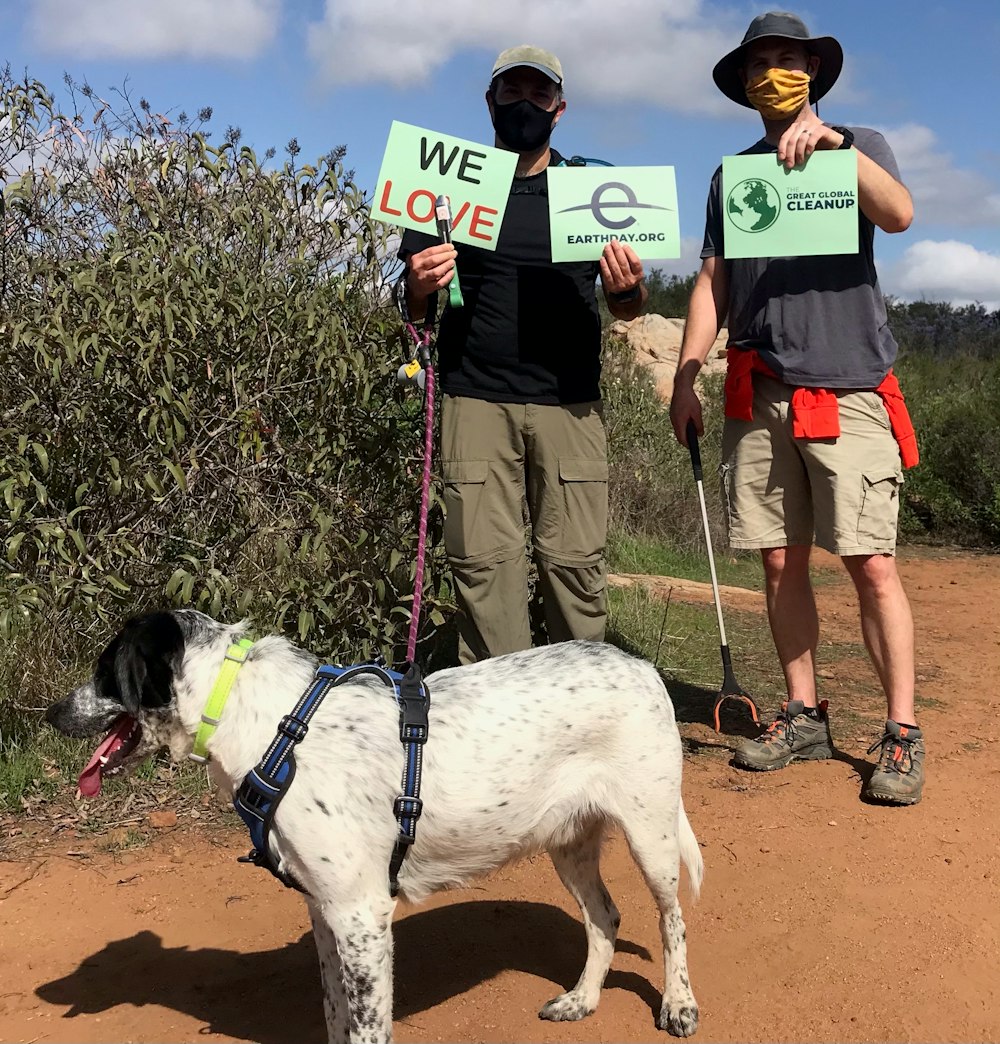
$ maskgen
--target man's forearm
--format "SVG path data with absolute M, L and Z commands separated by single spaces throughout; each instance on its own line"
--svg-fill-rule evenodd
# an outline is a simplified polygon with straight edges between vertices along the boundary
M 858 155 L 858 182 L 860 207 L 865 216 L 886 233 L 902 232 L 908 228 L 913 219 L 913 204 L 909 191 L 882 167 L 859 150 L 855 150 Z
M 675 387 L 678 381 L 692 387 L 698 373 L 704 364 L 721 328 L 725 312 L 725 306 L 717 297 L 718 287 L 715 280 L 703 270 L 699 275 L 692 293 L 675 378 Z

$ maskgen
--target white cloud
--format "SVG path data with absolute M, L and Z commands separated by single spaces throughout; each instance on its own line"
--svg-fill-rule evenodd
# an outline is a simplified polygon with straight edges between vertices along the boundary
M 48 51 L 88 58 L 162 58 L 166 57 L 203 58 L 217 57 L 250 58 L 260 53 L 275 36 L 282 0 L 146 0 L 31 0 L 28 26 L 35 43 Z
M 922 240 L 908 247 L 900 260 L 886 270 L 882 285 L 887 293 L 910 300 L 948 301 L 957 306 L 979 302 L 991 311 L 1000 309 L 1000 255 L 980 250 L 967 243 L 951 240 L 942 241 Z
M 1000 183 L 972 170 L 957 167 L 951 154 L 942 150 L 934 132 L 926 126 L 909 123 L 899 127 L 882 129 L 896 157 L 902 179 L 910 190 L 914 200 L 915 220 L 919 223 L 934 223 L 964 226 L 1000 225 Z
M 473 49 L 485 51 L 483 89 L 488 82 L 489 60 L 504 47 L 528 41 L 556 52 L 564 65 L 568 96 L 609 102 L 646 101 L 685 113 L 732 115 L 733 105 L 715 87 L 710 74 L 715 61 L 739 42 L 746 27 L 744 16 L 702 11 L 702 0 L 621 0 L 612 7 L 604 0 L 508 0 L 499 4 L 475 0 L 326 0 L 325 17 L 308 28 L 308 48 L 326 84 L 389 83 L 402 88 L 425 82 L 458 52 Z

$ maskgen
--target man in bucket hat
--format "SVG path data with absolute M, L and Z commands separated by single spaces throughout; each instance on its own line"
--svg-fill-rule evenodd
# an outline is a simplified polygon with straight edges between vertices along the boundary
M 765 135 L 742 154 L 774 154 L 787 169 L 808 163 L 816 151 L 851 149 L 858 159 L 859 252 L 854 254 L 726 260 L 723 233 L 720 166 L 711 182 L 701 269 L 694 288 L 670 407 L 675 433 L 684 445 L 689 421 L 702 431 L 701 407 L 693 384 L 723 321 L 730 335 L 722 467 L 732 546 L 762 550 L 769 620 L 789 697 L 765 733 L 737 748 L 735 762 L 748 769 L 777 770 L 793 761 L 830 758 L 833 752 L 826 701 L 817 701 L 815 663 L 819 624 L 808 570 L 812 542 L 841 557 L 858 593 L 863 637 L 887 697 L 888 712 L 877 764 L 863 791 L 867 800 L 912 805 L 922 797 L 924 742 L 915 720 L 913 622 L 894 559 L 901 468 L 916 463 L 916 441 L 892 368 L 898 348 L 889 329 L 873 260 L 874 228 L 893 233 L 905 231 L 912 219 L 912 202 L 885 139 L 873 129 L 825 124 L 810 107 L 834 86 L 844 61 L 840 43 L 830 36 L 812 36 L 797 15 L 772 11 L 754 18 L 741 44 L 718 61 L 712 74 L 719 89 L 736 103 L 759 110 Z
M 445 245 L 416 231 L 404 233 L 399 256 L 406 261 L 407 302 L 413 317 L 422 317 L 434 295 L 448 285 L 457 264 L 465 306 L 443 311 L 437 345 L 442 389 L 441 442 L 445 510 L 444 542 L 454 580 L 459 614 L 459 659 L 464 663 L 531 647 L 525 538 L 525 506 L 531 523 L 533 549 L 549 641 L 605 639 L 606 579 L 604 559 L 608 506 L 608 468 L 600 392 L 601 324 L 594 286 L 599 275 L 610 313 L 620 319 L 636 318 L 646 297 L 642 263 L 631 247 L 615 241 L 607 244 L 599 261 L 552 262 L 549 230 L 547 170 L 566 162 L 550 144 L 550 136 L 565 112 L 562 66 L 555 54 L 524 44 L 502 51 L 494 62 L 485 98 L 498 148 L 517 153 L 516 169 L 495 252 L 462 243 Z

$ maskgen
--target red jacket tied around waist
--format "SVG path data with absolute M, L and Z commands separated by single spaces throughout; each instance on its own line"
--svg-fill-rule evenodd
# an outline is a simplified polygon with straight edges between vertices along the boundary
M 835 438 L 840 436 L 839 407 L 837 395 L 827 388 L 796 387 L 791 399 L 794 438 L 808 439 Z M 756 351 L 729 348 L 727 352 L 727 371 L 725 381 L 725 415 L 733 419 L 753 420 L 753 373 L 759 373 L 777 380 L 773 371 L 765 364 Z M 897 379 L 891 369 L 879 386 L 873 390 L 881 397 L 886 408 L 892 432 L 898 444 L 903 468 L 910 468 L 920 462 L 915 432 Z

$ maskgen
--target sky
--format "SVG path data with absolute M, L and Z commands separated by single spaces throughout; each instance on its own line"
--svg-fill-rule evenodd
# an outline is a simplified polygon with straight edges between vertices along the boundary
M 297 138 L 304 163 L 342 144 L 360 185 L 373 193 L 390 125 L 394 119 L 491 145 L 494 137 L 483 97 L 496 53 L 509 46 L 529 42 L 556 52 L 563 64 L 568 108 L 551 140 L 564 155 L 581 154 L 621 165 L 670 165 L 676 169 L 682 246 L 681 259 L 646 264 L 685 276 L 698 269 L 708 181 L 722 157 L 751 145 L 760 135 L 760 117 L 723 97 L 710 78 L 713 63 L 739 43 L 751 19 L 767 7 L 705 0 L 112 0 L 0 0 L 4 38 L 0 59 L 59 93 L 65 73 L 101 93 L 124 87 L 163 114 L 213 108 L 212 140 L 221 142 L 226 128 L 234 125 L 258 154 Z M 907 0 L 816 0 L 795 9 L 815 35 L 834 35 L 845 48 L 845 71 L 820 106 L 820 116 L 829 123 L 875 127 L 886 136 L 915 200 L 915 219 L 906 234 L 876 234 L 876 258 L 883 292 L 905 300 L 933 300 L 1000 308 L 1000 68 L 1000 2 L 984 0 L 945 4 Z

